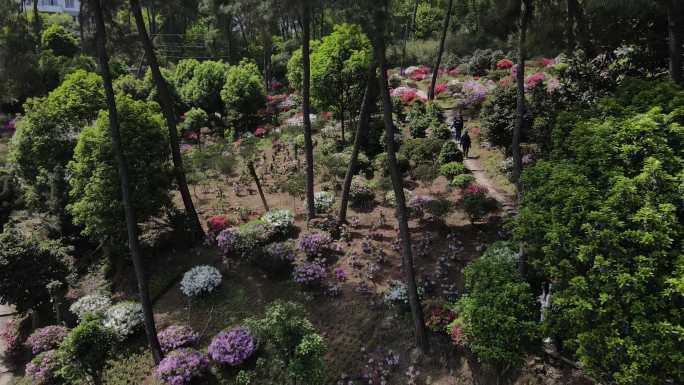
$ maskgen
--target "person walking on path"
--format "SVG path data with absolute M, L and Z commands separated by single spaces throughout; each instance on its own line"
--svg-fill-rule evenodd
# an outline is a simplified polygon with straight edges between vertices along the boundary
M 452 132 L 456 141 L 460 141 L 460 140 L 464 126 L 464 122 L 462 114 L 458 114 L 458 116 L 453 119 L 452 126 Z
M 467 131 L 464 131 L 460 139 L 460 141 L 464 156 L 464 158 L 468 159 L 468 153 L 471 146 L 471 140 L 469 135 Z

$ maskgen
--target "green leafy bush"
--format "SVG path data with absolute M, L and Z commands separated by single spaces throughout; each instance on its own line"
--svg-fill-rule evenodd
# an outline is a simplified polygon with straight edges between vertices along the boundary
M 467 174 L 461 174 L 456 176 L 449 182 L 450 186 L 455 187 L 462 189 L 463 189 L 467 188 L 470 184 L 474 183 L 476 179 L 473 175 Z
M 357 175 L 352 178 L 349 194 L 349 198 L 353 206 L 358 207 L 364 207 L 368 205 L 372 202 L 375 197 L 375 194 L 369 181 L 359 175 Z
M 192 108 L 184 114 L 184 118 L 182 123 L 182 127 L 183 131 L 190 132 L 199 132 L 200 129 L 208 126 L 209 122 L 208 116 L 206 112 L 199 108 Z
M 121 93 L 129 95 L 133 98 L 139 100 L 147 100 L 150 94 L 151 90 L 148 84 L 142 80 L 138 79 L 132 75 L 128 74 L 119 77 L 115 79 L 113 84 L 115 92 L 117 94 Z
M 83 234 L 101 241 L 112 240 L 116 243 L 122 240 L 125 233 L 124 215 L 121 197 L 118 169 L 113 152 L 109 130 L 108 112 L 102 110 L 95 124 L 83 130 L 76 146 L 73 159 L 67 167 L 71 175 L 69 181 L 71 202 L 67 207 L 75 222 L 84 226 Z M 123 147 L 126 151 L 131 187 L 131 199 L 138 221 L 144 221 L 159 213 L 161 209 L 169 204 L 169 192 L 171 180 L 168 156 L 169 148 L 162 119 L 156 103 L 133 100 L 130 96 L 120 95 L 116 98 Z
M 443 165 L 454 162 L 463 162 L 463 153 L 459 150 L 457 145 L 455 141 L 449 140 L 443 144 L 439 152 L 438 161 L 439 165 Z
M 450 180 L 466 172 L 465 166 L 461 163 L 455 162 L 452 162 L 444 164 L 440 167 L 440 174 Z
M 190 61 L 177 65 L 175 82 L 181 99 L 187 106 L 204 109 L 208 114 L 223 113 L 225 109 L 221 96 L 221 92 L 225 85 L 229 66 L 224 63 L 216 61 L 204 61 L 200 63 Z M 192 76 L 188 75 L 192 69 Z
M 264 81 L 256 64 L 246 60 L 242 60 L 239 65 L 233 66 L 228 69 L 225 81 L 221 91 L 221 96 L 226 105 L 228 120 L 231 126 L 236 129 L 239 133 L 248 131 L 254 128 L 258 122 L 259 117 L 258 112 L 266 107 L 266 93 L 264 85 Z
M 58 350 L 58 355 L 62 366 L 58 374 L 70 383 L 79 383 L 82 381 L 87 381 L 93 378 L 97 379 L 101 378 L 103 368 L 115 342 L 115 337 L 108 329 L 103 326 L 101 320 L 97 318 L 88 318 L 83 321 L 71 331 Z
M 383 152 L 376 156 L 373 162 L 375 170 L 379 171 L 382 176 L 389 176 L 390 174 L 388 161 L 387 157 L 387 153 Z M 399 170 L 402 174 L 408 171 L 410 167 L 409 160 L 400 152 L 396 152 L 396 158 Z
M 66 30 L 62 25 L 56 24 L 52 24 L 43 31 L 41 38 L 41 43 L 44 49 L 50 49 L 55 55 L 59 56 L 74 57 L 79 51 L 79 45 L 78 41 L 74 35 Z
M 498 202 L 493 198 L 488 196 L 488 191 L 485 187 L 474 184 L 470 184 L 465 190 L 460 203 L 472 223 L 474 223 L 483 219 L 488 215 L 494 212 L 498 209 Z
M 444 124 L 442 123 L 437 125 L 433 125 L 430 133 L 430 137 L 433 138 L 441 140 L 448 140 L 452 139 L 452 134 L 451 130 Z
M 398 152 L 402 157 L 409 160 L 415 164 L 424 163 L 435 163 L 437 159 L 435 159 L 435 154 L 439 154 L 443 145 L 443 141 L 431 138 L 418 138 L 414 139 L 408 139 L 400 148 Z
M 462 335 L 453 342 L 464 344 L 473 352 L 479 361 L 494 368 L 501 374 L 509 369 L 519 368 L 523 364 L 526 353 L 537 347 L 539 343 L 538 312 L 532 292 L 528 283 L 518 274 L 516 253 L 507 244 L 494 244 L 488 248 L 481 258 L 469 264 L 464 270 L 466 293 L 456 304 L 457 318 L 448 328 L 452 337 Z
M 509 154 L 512 141 L 513 130 L 516 123 L 516 88 L 513 86 L 505 86 L 496 88 L 491 97 L 487 99 L 483 105 L 481 112 L 481 121 L 484 137 L 490 145 L 503 149 Z

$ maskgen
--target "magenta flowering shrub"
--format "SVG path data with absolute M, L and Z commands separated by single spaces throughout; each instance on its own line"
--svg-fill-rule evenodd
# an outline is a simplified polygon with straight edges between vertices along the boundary
M 19 324 L 16 319 L 12 318 L 5 325 L 4 329 L 0 328 L 0 338 L 4 343 L 5 348 L 6 346 L 5 354 L 6 358 L 17 358 L 23 354 L 23 343 L 22 336 L 20 332 Z
M 207 370 L 209 365 L 209 361 L 206 354 L 193 349 L 181 349 L 169 353 L 159 364 L 155 370 L 154 374 L 157 379 L 168 385 L 188 385 L 194 380 L 203 376 Z
M 192 346 L 196 344 L 199 339 L 199 335 L 191 327 L 183 325 L 173 325 L 166 328 L 162 331 L 158 333 L 158 339 L 163 352 L 167 353 L 171 351 Z
M 217 244 L 219 249 L 226 255 L 231 253 L 235 251 L 239 236 L 237 228 L 226 228 L 220 232 L 216 238 Z
M 310 288 L 320 287 L 327 276 L 327 270 L 325 264 L 320 260 L 313 261 L 305 261 L 295 266 L 293 273 L 293 280 L 297 283 Z
M 257 348 L 256 342 L 249 329 L 239 326 L 226 331 L 221 332 L 214 337 L 208 349 L 211 359 L 217 363 L 232 366 L 238 366 L 242 364 L 254 354 Z
M 41 328 L 34 331 L 26 340 L 26 344 L 31 350 L 33 355 L 58 348 L 68 334 L 68 330 L 66 327 L 58 325 L 53 325 Z
M 26 376 L 33 380 L 33 384 L 42 385 L 50 384 L 55 377 L 56 372 L 59 368 L 59 362 L 57 359 L 56 350 L 49 350 L 38 355 L 30 362 L 26 365 L 25 372 Z
M 447 91 L 448 89 L 448 85 L 445 83 L 439 83 L 435 85 L 435 91 L 434 89 L 435 95 L 439 95 Z
M 303 252 L 310 258 L 324 257 L 327 252 L 333 251 L 333 239 L 329 234 L 322 232 L 315 232 L 313 233 L 303 234 L 299 239 L 298 245 L 299 249 Z
M 511 60 L 507 59 L 501 59 L 503 60 L 499 60 L 496 64 L 496 68 L 499 69 L 508 69 L 512 68 L 514 64 Z
M 546 77 L 545 73 L 541 72 L 538 72 L 525 78 L 525 88 L 526 90 L 531 89 L 537 86 L 538 84 L 543 83 Z

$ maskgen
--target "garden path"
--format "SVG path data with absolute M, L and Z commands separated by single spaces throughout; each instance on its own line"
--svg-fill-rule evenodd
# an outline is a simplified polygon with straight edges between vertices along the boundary
M 473 156 L 471 153 L 468 158 L 464 160 L 464 165 L 472 174 L 475 178 L 478 184 L 488 189 L 490 195 L 500 203 L 503 211 L 509 214 L 513 214 L 517 212 L 515 196 L 507 193 L 494 182 L 486 173 L 480 162 L 479 156 Z M 445 112 L 446 121 L 450 128 L 456 111 L 452 109 L 447 109 Z
M 4 340 L 0 338 L 0 385 L 8 385 L 12 384 L 13 375 L 8 366 L 4 362 L 4 353 L 6 348 Z M 4 305 L 0 305 L 0 330 L 4 330 L 7 323 L 11 318 L 14 311 L 12 308 Z

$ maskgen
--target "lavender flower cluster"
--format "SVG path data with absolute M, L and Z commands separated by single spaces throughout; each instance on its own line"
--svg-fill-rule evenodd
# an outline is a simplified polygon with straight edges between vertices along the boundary
M 189 347 L 195 345 L 199 339 L 199 335 L 191 327 L 182 325 L 173 325 L 166 328 L 158 334 L 158 339 L 163 352 L 165 353 L 182 348 Z
M 326 252 L 331 250 L 333 239 L 328 233 L 316 232 L 315 233 L 311 233 L 300 236 L 298 245 L 299 249 L 305 253 L 310 258 L 323 257 Z
M 181 349 L 169 353 L 159 364 L 155 370 L 154 374 L 156 378 L 168 385 L 188 385 L 194 380 L 203 376 L 207 370 L 209 365 L 209 361 L 206 354 L 192 349 Z
M 210 344 L 208 349 L 211 359 L 218 363 L 233 366 L 238 366 L 242 364 L 255 353 L 257 346 L 256 342 L 251 333 L 247 328 L 241 326 L 233 328 L 226 332 L 221 332 L 214 337 Z
M 306 261 L 296 266 L 293 272 L 293 280 L 299 284 L 306 286 L 316 286 L 321 284 L 323 280 L 325 280 L 327 276 L 327 272 L 325 264 L 319 260 L 313 261 Z
M 56 356 L 56 350 L 50 350 L 40 354 L 27 364 L 25 370 L 25 375 L 32 379 L 34 384 L 39 385 L 47 384 L 51 383 L 54 378 L 55 374 L 59 367 L 59 363 Z
M 36 330 L 27 338 L 26 345 L 31 348 L 32 354 L 37 354 L 58 348 L 60 344 L 64 341 L 68 334 L 68 330 L 66 327 L 57 325 L 53 325 L 45 327 Z

